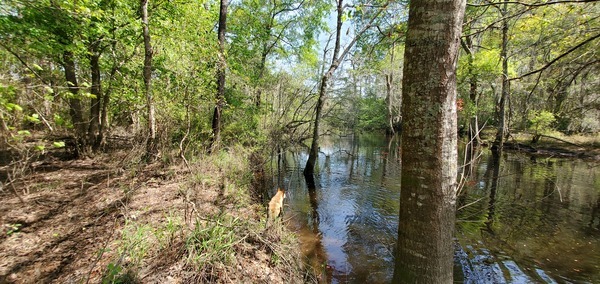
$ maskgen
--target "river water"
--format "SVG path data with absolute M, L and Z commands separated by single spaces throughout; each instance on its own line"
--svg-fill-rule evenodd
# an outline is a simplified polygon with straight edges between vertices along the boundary
M 458 202 L 455 242 L 455 283 L 600 283 L 600 165 L 580 160 L 541 158 L 534 159 L 524 154 L 507 152 L 495 159 L 485 147 L 478 153 L 469 170 L 464 166 L 461 176 L 464 184 Z M 301 173 L 308 156 L 307 151 L 287 151 L 277 162 L 281 171 L 279 185 L 288 188 L 284 217 L 289 227 L 298 234 L 306 261 L 320 272 L 319 281 L 325 283 L 389 283 L 392 278 L 394 263 L 394 249 L 397 237 L 400 185 L 400 155 L 398 138 L 389 139 L 384 136 L 365 135 L 360 137 L 325 138 L 321 145 L 314 190 L 309 190 Z

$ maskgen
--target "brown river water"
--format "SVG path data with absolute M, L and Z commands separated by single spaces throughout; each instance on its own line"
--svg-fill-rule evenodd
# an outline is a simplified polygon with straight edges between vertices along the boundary
M 600 165 L 576 159 L 534 158 L 522 153 L 506 152 L 496 159 L 487 148 L 478 152 L 470 171 L 464 168 L 464 186 L 458 199 L 455 234 L 455 283 L 600 283 Z M 390 283 L 394 268 L 394 249 L 397 237 L 400 185 L 400 157 L 398 137 L 390 139 L 383 136 L 364 135 L 359 137 L 325 138 L 321 145 L 314 190 L 308 190 L 302 171 L 308 155 L 306 151 L 288 151 L 273 162 L 280 168 L 279 185 L 288 188 L 284 216 L 289 227 L 299 235 L 306 262 L 322 273 L 319 280 L 324 283 Z M 464 156 L 460 150 L 459 161 Z

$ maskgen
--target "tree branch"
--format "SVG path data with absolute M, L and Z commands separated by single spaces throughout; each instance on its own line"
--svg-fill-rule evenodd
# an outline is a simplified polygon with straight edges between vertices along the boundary
M 600 34 L 596 34 L 596 35 L 591 37 L 566 51 L 566 52 L 558 56 L 539 69 L 532 71 L 518 77 L 516 77 L 508 79 L 508 81 L 518 80 L 531 75 L 542 72 L 553 64 L 555 63 L 562 58 L 586 44 L 591 42 L 600 37 Z
M 390 2 L 391 1 L 387 1 L 375 14 L 365 26 L 357 33 L 356 34 L 352 40 L 346 47 L 343 51 L 341 55 L 336 58 L 334 55 L 334 61 L 332 65 L 334 71 L 349 52 L 352 48 L 353 46 L 358 40 L 362 35 L 364 33 L 368 30 L 379 16 L 387 7 Z
M 0 47 L 1 46 L 16 58 L 29 70 L 46 85 L 50 85 L 49 82 L 48 82 L 32 68 L 15 52 L 6 45 L 2 43 L 0 43 Z
M 484 4 L 471 4 L 467 3 L 467 6 L 472 7 L 481 7 L 494 6 L 506 3 L 509 4 L 514 4 L 521 5 L 527 7 L 538 7 L 551 5 L 555 4 L 574 3 L 591 3 L 600 1 L 600 0 L 564 0 L 562 1 L 555 1 L 543 3 L 538 3 L 530 4 L 522 2 L 516 1 L 499 2 Z
M 475 32 L 468 34 L 463 35 L 460 37 L 468 37 L 476 35 L 484 32 L 491 28 L 495 27 L 495 25 L 502 22 L 502 21 L 518 17 L 528 12 L 533 8 L 529 7 L 527 8 L 519 11 L 514 14 L 505 16 L 500 18 L 484 27 L 485 28 L 478 29 L 477 28 Z

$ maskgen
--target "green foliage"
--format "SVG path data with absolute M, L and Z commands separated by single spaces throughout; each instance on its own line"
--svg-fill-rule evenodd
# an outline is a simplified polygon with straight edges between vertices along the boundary
M 323 19 L 331 5 L 328 1 L 317 1 L 301 2 L 286 0 L 282 0 L 267 2 L 249 0 L 231 4 L 231 14 L 228 20 L 228 29 L 233 35 L 229 52 L 229 63 L 235 74 L 244 78 L 253 86 L 259 86 L 261 81 L 268 72 L 267 65 L 275 59 L 290 59 L 300 61 L 306 60 L 315 61 L 314 47 L 317 43 L 316 39 L 319 31 L 324 27 Z
M 127 270 L 123 271 L 125 269 L 121 265 L 110 262 L 107 266 L 104 274 L 102 278 L 102 284 L 129 284 L 142 283 L 137 278 L 135 274 L 131 270 Z
M 107 98 L 107 130 L 144 138 L 146 112 L 142 76 L 143 58 L 138 0 L 33 1 L 5 0 L 0 7 L 0 71 L 0 125 L 4 140 L 10 142 L 25 141 L 26 136 L 40 130 L 71 134 L 77 131 L 72 120 L 72 100 L 81 103 L 84 124 L 91 122 L 91 102 Z M 226 53 L 227 66 L 226 105 L 223 110 L 222 140 L 225 147 L 240 143 L 246 146 L 270 147 L 278 143 L 295 143 L 305 138 L 314 110 L 314 92 L 322 66 L 324 41 L 329 24 L 327 16 L 333 9 L 331 1 L 265 1 L 243 0 L 232 2 L 229 10 Z M 167 150 L 178 147 L 183 138 L 186 157 L 191 157 L 204 150 L 211 136 L 211 119 L 216 89 L 217 37 L 214 26 L 218 20 L 218 1 L 158 1 L 150 7 L 150 23 L 153 51 L 152 85 L 161 144 Z M 392 117 L 399 117 L 403 58 L 403 41 L 406 34 L 407 1 L 389 3 L 388 8 L 358 42 L 349 59 L 334 77 L 335 94 L 329 97 L 324 111 L 329 127 L 347 131 L 351 128 L 363 131 L 378 131 L 387 127 L 387 103 L 391 106 Z M 511 125 L 521 129 L 538 123 L 541 128 L 549 127 L 540 122 L 530 122 L 527 110 L 547 109 L 556 115 L 555 125 L 559 130 L 592 131 L 599 130 L 597 104 L 598 82 L 596 41 L 592 41 L 552 64 L 541 75 L 511 81 Z M 508 77 L 515 77 L 540 68 L 581 42 L 595 35 L 600 12 L 594 3 L 558 4 L 527 8 L 509 4 Z M 499 9 L 470 6 L 466 12 L 463 41 L 470 46 L 470 54 L 463 52 L 459 59 L 457 72 L 459 96 L 465 103 L 459 117 L 463 125 L 475 114 L 481 123 L 493 124 L 502 79 L 500 54 L 501 38 Z M 365 24 L 383 1 L 360 1 L 344 7 L 344 27 L 348 39 Z M 65 78 L 65 54 L 72 54 L 79 91 L 73 95 Z M 91 94 L 91 55 L 98 55 L 101 81 L 100 94 Z M 66 146 L 41 142 L 29 147 L 41 151 Z M 470 100 L 470 85 L 473 81 L 477 84 L 475 101 Z M 389 103 L 383 99 L 387 94 L 387 78 L 392 78 Z
M 36 124 L 42 123 L 41 122 L 38 114 L 35 113 L 31 115 L 25 115 L 26 122 L 27 121 L 31 123 Z
M 16 102 L 16 89 L 14 86 L 6 85 L 0 83 L 0 122 L 7 124 L 6 126 L 10 128 L 14 128 L 17 118 L 22 111 L 23 113 L 23 108 L 18 104 Z
M 15 224 L 10 224 L 6 225 L 8 226 L 7 235 L 9 236 L 18 233 L 22 224 L 17 223 Z
M 258 131 L 259 122 L 258 117 L 253 109 L 243 108 L 238 109 L 230 108 L 226 108 L 223 113 L 227 118 L 225 121 L 225 125 L 222 131 L 223 141 L 228 145 L 233 145 L 237 143 L 240 143 L 244 145 L 256 145 L 262 138 Z
M 474 57 L 473 63 L 474 69 L 473 75 L 483 79 L 488 79 L 496 77 L 501 75 L 502 73 L 501 67 L 499 63 L 500 53 L 500 49 L 488 49 L 479 51 Z
M 532 111 L 529 115 L 529 124 L 530 122 L 529 130 L 533 132 L 536 135 L 540 134 L 544 134 L 552 130 L 551 126 L 556 120 L 554 114 L 550 112 L 544 110 L 542 111 Z
M 57 148 L 61 148 L 65 147 L 65 142 L 63 141 L 56 141 L 52 143 L 53 147 Z
M 387 112 L 385 101 L 382 99 L 370 96 L 371 97 L 363 98 L 359 101 L 358 123 L 357 127 L 359 130 L 366 131 L 384 130 L 387 126 L 386 116 Z
M 480 84 L 484 86 L 494 81 L 502 75 L 502 72 L 500 60 L 500 48 L 492 48 L 481 50 L 473 54 L 472 58 L 469 58 L 469 55 L 463 53 L 460 57 L 457 72 L 457 80 L 463 93 L 468 93 L 468 85 L 473 78 Z M 508 72 L 515 74 L 513 67 L 512 70 Z
M 20 142 L 22 142 L 25 137 L 27 137 L 31 136 L 31 132 L 27 130 L 19 130 L 18 132 L 17 130 L 17 135 L 14 136 L 15 141 Z
M 358 39 L 357 48 L 361 52 L 361 57 L 365 56 L 365 60 L 385 61 L 385 57 L 389 54 L 390 49 L 402 44 L 407 30 L 407 23 L 408 15 L 407 2 L 403 1 L 393 1 L 389 2 L 379 1 L 366 1 L 360 0 L 354 2 L 354 7 L 346 7 L 348 14 L 351 14 L 351 22 L 359 29 L 371 20 L 372 14 L 377 11 L 371 7 L 386 4 L 388 8 L 384 11 L 382 16 L 375 20 L 373 25 L 379 28 L 368 29 L 362 37 Z M 398 58 L 402 58 L 402 53 L 398 53 Z
M 102 280 L 102 284 L 111 284 L 117 282 L 117 278 L 118 276 L 121 272 L 123 268 L 119 265 L 115 264 L 111 262 L 107 266 L 105 273 Z

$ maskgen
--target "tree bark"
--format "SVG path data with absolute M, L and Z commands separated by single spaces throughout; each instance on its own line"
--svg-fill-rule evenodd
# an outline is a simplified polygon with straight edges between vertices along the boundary
M 85 145 L 85 140 L 86 124 L 83 115 L 83 109 L 79 95 L 79 87 L 76 74 L 76 69 L 72 51 L 64 51 L 62 64 L 64 69 L 65 76 L 71 96 L 68 100 L 70 116 L 75 130 L 75 136 L 77 145 L 76 147 L 77 155 L 80 155 Z
M 504 143 L 504 138 L 507 134 L 506 105 L 509 95 L 509 84 L 510 82 L 508 76 L 508 59 L 507 55 L 508 43 L 508 18 L 507 1 L 504 1 L 501 11 L 502 21 L 502 35 L 501 52 L 500 54 L 502 62 L 502 84 L 501 97 L 496 108 L 497 123 L 498 123 L 496 136 L 492 148 L 495 151 L 501 151 Z
M 402 110 L 403 118 L 401 188 L 397 252 L 394 273 L 394 283 L 452 283 L 453 275 L 453 236 L 456 205 L 457 177 L 457 149 L 456 66 L 462 22 L 466 0 L 412 0 L 410 5 L 403 74 L 403 99 Z
M 97 140 L 98 148 L 103 147 L 106 143 L 106 135 L 105 135 L 108 129 L 108 106 L 110 102 L 110 92 L 108 89 L 103 95 L 103 97 L 101 101 L 102 104 L 100 114 L 101 112 L 100 118 L 99 137 L 98 135 Z
M 144 67 L 143 71 L 144 87 L 145 85 L 144 91 L 146 99 L 147 116 L 147 126 L 149 131 L 146 149 L 146 160 L 154 160 L 158 153 L 156 130 L 156 124 L 154 100 L 152 93 L 151 77 L 152 71 L 152 63 L 153 53 L 149 28 L 148 0 L 140 0 L 141 8 L 143 30 L 144 48 L 145 52 L 144 57 Z
M 222 109 L 225 104 L 225 88 L 226 78 L 225 73 L 226 69 L 225 48 L 225 41 L 226 25 L 227 11 L 229 0 L 221 0 L 220 5 L 219 23 L 218 30 L 219 54 L 217 72 L 217 86 L 216 103 L 213 114 L 212 123 L 212 128 L 213 134 L 210 149 L 211 152 L 217 150 L 219 146 L 221 138 L 220 135 L 222 125 Z
M 97 151 L 100 146 L 100 123 L 101 101 L 102 97 L 101 82 L 101 73 L 99 61 L 100 57 L 97 43 L 92 43 L 89 48 L 89 53 L 92 85 L 91 86 L 91 93 L 95 97 L 91 99 L 90 112 L 90 121 L 88 131 L 88 142 L 92 147 L 92 151 Z
M 392 135 L 395 133 L 394 117 L 393 110 L 393 104 L 392 93 L 394 80 L 393 71 L 394 54 L 395 44 L 392 45 L 390 56 L 390 70 L 388 74 L 385 74 L 386 88 L 386 96 L 385 100 L 387 109 L 388 133 Z

